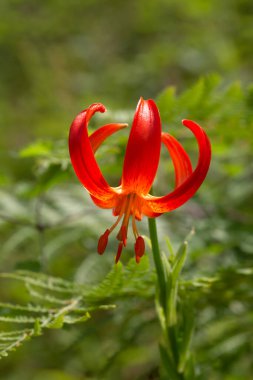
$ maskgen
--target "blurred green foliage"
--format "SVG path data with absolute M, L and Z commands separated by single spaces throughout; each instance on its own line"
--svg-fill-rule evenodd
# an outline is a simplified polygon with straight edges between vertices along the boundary
M 252 81 L 253 5 L 250 0 L 199 1 L 153 0 L 130 1 L 102 0 L 49 0 L 38 2 L 27 0 L 1 0 L 0 5 L 0 123 L 1 127 L 0 202 L 1 272 L 30 271 L 39 275 L 57 276 L 88 289 L 99 284 L 112 269 L 115 250 L 114 238 L 110 241 L 107 253 L 101 258 L 96 253 L 97 239 L 112 222 L 113 218 L 109 211 L 96 209 L 74 175 L 69 163 L 66 140 L 70 124 L 76 113 L 96 100 L 105 103 L 109 113 L 95 117 L 90 129 L 112 121 L 130 122 L 139 96 L 156 98 L 163 122 L 163 130 L 168 130 L 181 141 L 193 159 L 197 157 L 196 144 L 191 135 L 181 124 L 182 118 L 190 118 L 202 124 L 212 141 L 213 159 L 207 179 L 195 197 L 181 209 L 157 219 L 161 244 L 166 252 L 166 235 L 176 247 L 194 226 L 196 233 L 191 240 L 187 265 L 183 273 L 179 295 L 193 303 L 196 316 L 196 326 L 192 346 L 198 371 L 197 380 L 251 380 L 253 371 L 252 318 L 253 191 L 252 186 L 253 153 L 253 86 Z M 85 323 L 47 331 L 0 362 L 0 377 L 9 380 L 109 380 L 113 379 L 134 380 L 158 379 L 159 352 L 157 344 L 160 334 L 153 303 L 154 277 L 152 269 L 134 269 L 132 260 L 127 264 L 132 255 L 131 242 L 122 260 L 124 265 L 122 288 L 110 293 L 107 302 L 118 305 L 116 309 L 95 311 Z M 128 131 L 124 130 L 101 147 L 96 156 L 111 184 L 118 184 Z M 12 281 L 1 280 L 1 302 L 39 305 L 39 300 L 31 299 L 25 288 Z M 164 149 L 155 187 L 155 193 L 163 194 L 173 187 L 173 173 L 169 158 Z M 139 225 L 143 233 L 148 234 L 145 220 Z M 0 315 L 4 319 L 10 310 L 2 307 Z M 136 275 L 140 282 L 135 291 Z
M 8 134 L 1 143 L 8 147 L 19 146 L 37 136 L 59 136 L 66 135 L 66 126 L 76 113 L 86 105 L 96 101 L 104 102 L 108 107 L 121 108 L 134 107 L 139 97 L 154 97 L 164 88 L 169 85 L 175 85 L 180 89 L 184 89 L 198 77 L 214 71 L 225 77 L 226 82 L 240 78 L 246 84 L 252 77 L 253 61 L 251 48 L 253 36 L 252 25 L 252 2 L 248 0 L 195 0 L 190 2 L 186 0 L 138 0 L 121 1 L 111 0 L 74 0 L 70 1 L 48 0 L 36 2 L 32 0 L 2 0 L 0 6 L 0 54 L 2 58 L 0 66 L 0 122 Z

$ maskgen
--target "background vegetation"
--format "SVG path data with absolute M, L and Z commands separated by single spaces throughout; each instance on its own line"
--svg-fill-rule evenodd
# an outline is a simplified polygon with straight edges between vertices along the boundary
M 76 114 L 93 102 L 103 102 L 109 111 L 95 118 L 91 128 L 113 121 L 124 121 L 130 124 L 139 96 L 156 99 L 161 112 L 163 128 L 178 137 L 195 160 L 197 143 L 181 124 L 182 118 L 190 118 L 202 124 L 212 141 L 213 159 L 208 178 L 194 199 L 180 209 L 157 219 L 161 244 L 167 253 L 166 236 L 176 248 L 194 226 L 196 232 L 190 243 L 189 254 L 180 287 L 180 297 L 188 297 L 194 309 L 196 327 L 192 344 L 197 370 L 197 379 L 224 380 L 251 380 L 253 371 L 252 351 L 252 289 L 253 219 L 252 206 L 253 88 L 252 81 L 253 5 L 251 0 L 195 1 L 161 0 L 118 1 L 114 0 L 47 0 L 35 2 L 30 0 L 2 0 L 0 4 L 0 123 L 1 127 L 0 144 L 0 210 L 1 262 L 0 347 L 2 354 L 31 335 L 43 335 L 28 342 L 0 362 L 0 377 L 7 380 L 57 380 L 158 379 L 159 354 L 157 344 L 160 332 L 153 303 L 155 277 L 149 248 L 142 264 L 136 267 L 132 260 L 131 243 L 117 270 L 113 265 L 115 246 L 112 238 L 108 250 L 102 258 L 96 254 L 97 239 L 114 220 L 110 212 L 96 209 L 74 175 L 69 163 L 67 140 L 69 125 Z M 108 141 L 98 152 L 98 159 L 110 184 L 118 184 L 128 131 L 124 131 Z M 155 189 L 156 194 L 163 194 L 173 187 L 172 167 L 164 149 Z M 145 218 L 139 226 L 143 233 L 148 233 Z

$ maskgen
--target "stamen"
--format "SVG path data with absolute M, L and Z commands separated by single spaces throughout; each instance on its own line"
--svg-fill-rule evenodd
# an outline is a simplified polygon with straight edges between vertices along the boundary
M 122 241 L 124 246 L 126 246 L 127 240 L 127 227 L 124 225 L 122 225 L 118 234 L 117 235 L 117 239 L 120 241 Z
M 101 255 L 103 254 L 107 246 L 108 242 L 109 235 L 119 223 L 124 213 L 127 199 L 126 198 L 123 202 L 121 210 L 119 215 L 116 221 L 110 228 L 111 229 L 107 229 L 104 233 L 99 239 L 97 248 L 97 252 Z
M 125 195 L 117 205 L 119 213 L 116 221 L 111 227 L 111 228 L 106 230 L 99 240 L 97 249 L 99 254 L 103 254 L 105 250 L 108 243 L 109 234 L 113 231 L 120 221 L 124 215 L 121 227 L 117 235 L 117 239 L 120 241 L 115 259 L 116 264 L 119 261 L 123 248 L 127 243 L 127 233 L 129 222 L 130 217 L 132 214 L 132 225 L 133 231 L 136 241 L 135 246 L 136 262 L 139 262 L 144 253 L 145 249 L 145 245 L 144 240 L 139 234 L 136 226 L 135 217 L 135 208 L 136 194 L 132 193 L 131 194 Z
M 122 204 L 121 208 L 120 213 L 115 223 L 111 226 L 110 231 L 111 232 L 113 231 L 120 221 L 125 211 L 125 207 L 127 202 L 127 198 L 126 196 Z
M 142 236 L 138 236 L 138 238 L 136 240 L 135 246 L 135 250 L 136 262 L 138 263 L 140 262 L 140 258 L 144 255 L 145 249 L 145 244 L 144 240 Z
M 117 239 L 123 242 L 124 246 L 126 246 L 127 238 L 127 233 L 130 215 L 131 215 L 131 210 L 132 206 L 135 196 L 135 194 L 130 194 L 125 198 L 127 199 L 127 203 L 124 211 L 125 213 L 121 228 L 117 236 Z
M 135 239 L 137 239 L 139 235 L 136 224 L 135 215 L 133 215 L 132 218 L 132 227 L 133 233 L 135 237 Z
M 110 231 L 108 228 L 104 233 L 99 239 L 97 248 L 97 252 L 101 255 L 103 254 L 105 250 L 108 243 L 108 239 L 110 232 Z
M 122 252 L 123 246 L 123 242 L 120 242 L 118 247 L 117 254 L 115 259 L 115 263 L 117 264 L 120 258 Z
M 135 198 L 135 194 L 130 194 L 129 196 L 128 194 L 127 200 L 128 198 L 128 203 L 126 208 L 124 217 L 122 225 L 125 225 L 127 228 L 129 221 L 129 219 L 131 211 L 132 204 Z

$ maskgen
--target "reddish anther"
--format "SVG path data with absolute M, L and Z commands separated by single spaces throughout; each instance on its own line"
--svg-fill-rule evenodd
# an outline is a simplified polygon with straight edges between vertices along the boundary
M 145 251 L 145 242 L 142 236 L 138 236 L 135 243 L 135 252 L 136 262 L 139 263 L 141 257 L 144 255 Z
M 120 258 L 122 252 L 123 246 L 123 242 L 120 242 L 118 246 L 117 255 L 116 253 L 115 262 L 117 264 Z
M 101 255 L 103 254 L 106 248 L 108 243 L 108 239 L 110 232 L 110 231 L 108 228 L 104 233 L 99 239 L 97 249 L 98 253 Z

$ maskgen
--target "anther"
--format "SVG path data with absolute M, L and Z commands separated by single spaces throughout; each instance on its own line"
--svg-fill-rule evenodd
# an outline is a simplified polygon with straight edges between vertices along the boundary
M 123 242 L 120 242 L 118 246 L 117 254 L 115 259 L 115 263 L 117 264 L 120 258 L 122 252 L 123 246 Z
M 145 249 L 145 244 L 144 240 L 142 236 L 138 236 L 135 243 L 135 252 L 136 262 L 138 263 L 140 262 L 140 258 L 144 255 Z
M 105 250 L 108 243 L 108 239 L 110 232 L 110 231 L 108 228 L 104 233 L 99 239 L 97 248 L 97 252 L 101 255 L 103 254 Z

